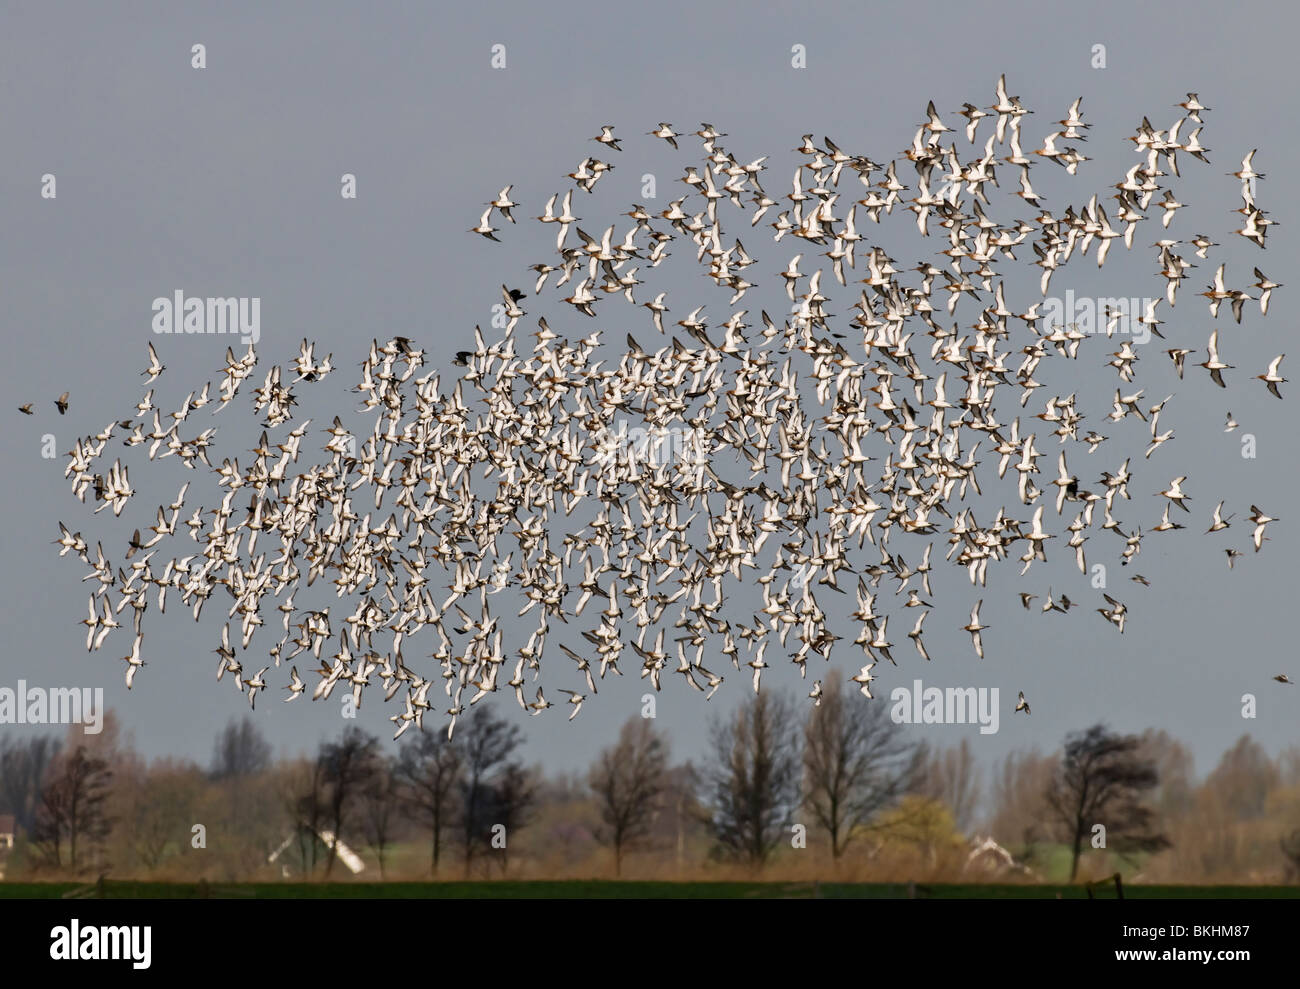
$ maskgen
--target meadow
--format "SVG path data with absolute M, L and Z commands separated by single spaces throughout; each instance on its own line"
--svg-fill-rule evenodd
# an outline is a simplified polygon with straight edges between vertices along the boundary
M 800 882 L 678 882 L 591 880 L 527 881 L 493 880 L 473 882 L 288 882 L 224 884 L 109 881 L 88 885 L 64 882 L 0 882 L 0 899 L 117 898 L 126 899 L 334 899 L 956 899 L 1088 899 L 1088 887 L 1083 884 L 841 883 Z M 1129 885 L 1123 888 L 1124 899 L 1300 899 L 1300 887 L 1268 885 Z M 1096 899 L 1116 899 L 1115 889 L 1108 885 L 1094 889 Z

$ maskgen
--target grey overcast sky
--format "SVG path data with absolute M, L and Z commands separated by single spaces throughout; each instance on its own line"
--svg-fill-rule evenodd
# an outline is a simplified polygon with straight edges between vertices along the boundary
M 883 162 L 901 154 L 931 98 L 951 126 L 963 101 L 989 106 L 999 72 L 1034 113 L 1025 124 L 1026 150 L 1082 95 L 1090 160 L 1071 182 L 1049 163 L 1036 167 L 1050 210 L 1109 193 L 1136 158 L 1127 141 L 1144 114 L 1166 129 L 1189 90 L 1210 107 L 1202 134 L 1212 165 L 1186 160 L 1173 236 L 1211 235 L 1240 283 L 1255 263 L 1283 284 L 1265 321 L 1254 306 L 1240 327 L 1221 317 L 1230 388 L 1221 392 L 1195 367 L 1180 382 L 1155 343 L 1143 348 L 1138 382 L 1152 402 L 1173 392 L 1165 417 L 1177 438 L 1143 462 L 1140 423 L 1104 424 L 1116 380 L 1095 340 L 1079 362 L 1056 361 L 1049 384 L 1078 394 L 1085 426 L 1136 438 L 1123 450 L 1071 451 L 1071 466 L 1088 481 L 1135 452 L 1133 498 L 1116 515 L 1147 530 L 1160 518 L 1153 491 L 1186 473 L 1194 507 L 1184 532 L 1146 537 L 1136 567 L 1153 586 L 1131 584 L 1110 533 L 1091 534 L 1132 617 L 1123 637 L 1092 610 L 1101 602 L 1057 540 L 1023 581 L 1011 559 L 976 589 L 936 551 L 928 666 L 897 631 L 899 669 L 877 667 L 880 704 L 895 684 L 1000 687 L 1001 731 L 984 737 L 971 725 L 909 729 L 939 746 L 968 737 L 986 762 L 1019 747 L 1056 748 L 1064 734 L 1103 719 L 1120 730 L 1164 729 L 1190 746 L 1201 774 L 1245 731 L 1274 751 L 1300 740 L 1300 690 L 1270 680 L 1279 671 L 1300 678 L 1293 632 L 1298 537 L 1296 391 L 1279 403 L 1254 379 L 1274 355 L 1294 349 L 1297 133 L 1293 130 L 1298 8 L 1278 3 L 934 3 L 916 6 L 839 2 L 755 5 L 671 1 L 637 5 L 238 3 L 0 3 L 0 296 L 5 327 L 4 537 L 2 686 L 100 686 L 142 753 L 207 759 L 221 724 L 248 711 L 243 696 L 213 678 L 221 601 L 215 597 L 197 626 L 180 607 L 146 617 L 146 667 L 129 696 L 121 679 L 125 632 L 90 656 L 83 647 L 84 569 L 51 547 L 60 518 L 121 562 L 125 536 L 187 479 L 173 461 L 152 471 L 133 458 L 137 496 L 119 523 L 75 501 L 62 474 L 73 439 L 129 414 L 142 392 L 146 341 L 154 340 L 168 369 L 156 386 L 166 409 L 217 374 L 229 337 L 153 337 L 151 301 L 174 293 L 261 298 L 260 367 L 291 360 L 303 335 L 336 358 L 329 395 L 343 396 L 372 337 L 411 336 L 452 380 L 450 360 L 490 318 L 502 281 L 532 290 L 526 265 L 539 260 L 552 231 L 524 218 L 501 246 L 466 233 L 498 188 L 514 182 L 519 217 L 535 217 L 609 123 L 626 139 L 614 171 L 582 206 L 601 228 L 636 201 L 664 209 L 686 164 L 700 163 L 695 137 L 677 154 L 644 133 L 663 120 L 688 133 L 709 120 L 742 161 L 770 154 L 767 192 L 786 194 L 804 132 Z M 555 770 L 580 770 L 638 708 L 647 685 L 633 674 L 604 685 L 572 725 L 559 710 L 524 719 L 506 692 L 493 698 L 526 728 L 530 758 Z M 1162 234 L 1152 212 L 1130 253 L 1116 247 L 1100 275 L 1090 258 L 1053 278 L 1051 295 L 1161 295 L 1150 243 Z M 679 758 L 699 755 L 708 719 L 746 697 L 748 679 L 733 672 L 711 703 L 667 677 L 657 712 Z M 343 726 L 337 704 L 281 703 L 284 670 L 254 716 L 281 752 L 305 751 Z M 1203 348 L 1213 323 L 1199 297 L 1214 269 L 1207 260 L 1184 282 L 1176 309 L 1160 308 L 1172 345 Z M 1235 236 L 1238 161 L 1258 146 L 1259 203 L 1277 221 L 1264 252 Z M 727 300 L 695 274 L 667 284 L 675 318 L 707 301 L 718 324 Z M 904 214 L 888 222 L 888 249 L 903 268 L 945 246 L 935 235 L 922 243 Z M 1015 592 L 1053 587 L 1085 605 L 1065 616 L 1023 612 Z M 220 434 L 223 455 L 246 455 L 260 431 L 244 406 Z M 653 333 L 643 311 L 620 305 L 602 325 L 610 342 Z M 752 254 L 782 267 L 797 250 L 731 219 Z M 1280 518 L 1258 556 L 1248 548 L 1250 503 Z M 978 662 L 960 625 L 982 596 L 987 659 Z M 1227 535 L 1202 536 L 1219 498 L 1238 516 Z M 359 722 L 387 739 L 389 709 L 372 699 Z M 781 309 L 781 281 L 771 279 L 745 306 Z M 842 625 L 836 666 L 853 669 L 855 627 Z M 1055 472 L 1056 440 L 1040 441 L 1044 487 Z M 764 684 L 808 691 L 784 663 Z M 211 485 L 192 475 L 191 503 L 212 506 Z M 1018 689 L 1033 701 L 1032 718 L 1011 715 Z M 357 175 L 358 199 L 340 198 L 341 174 Z M 1233 572 L 1225 567 L 1224 545 L 1248 549 Z M 315 431 L 333 413 L 303 400 Z M 191 69 L 191 45 L 206 45 L 207 68 Z M 55 435 L 59 458 L 41 459 L 43 434 Z M 40 197 L 43 174 L 57 176 L 57 199 Z M 1243 432 L 1257 437 L 1258 457 L 1241 458 Z M 1240 715 L 1245 693 L 1259 697 L 1257 719 Z M 790 67 L 793 44 L 806 45 L 807 69 Z M 491 46 L 506 45 L 507 68 L 490 67 Z M 658 177 L 656 200 L 640 195 L 644 173 Z M 60 419 L 52 399 L 68 389 L 72 410 Z M 1037 296 L 1033 277 L 1021 277 L 1023 306 Z M 1105 68 L 1092 68 L 1093 45 L 1105 45 Z M 1016 200 L 1000 218 L 1032 215 Z M 1243 427 L 1224 435 L 1228 410 Z M 1000 419 L 1018 412 L 1009 393 Z

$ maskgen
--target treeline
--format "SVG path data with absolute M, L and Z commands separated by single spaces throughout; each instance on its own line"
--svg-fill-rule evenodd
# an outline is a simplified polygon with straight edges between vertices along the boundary
M 208 767 L 173 759 L 143 760 L 123 738 L 110 711 L 101 734 L 87 737 L 74 727 L 61 743 L 51 736 L 0 735 L 0 813 L 16 820 L 17 846 L 0 861 L 7 877 L 96 876 L 227 881 L 279 878 L 343 878 L 361 864 L 366 878 L 592 877 L 673 878 L 764 876 L 856 880 L 1011 878 L 1055 880 L 1124 872 L 1131 882 L 1300 882 L 1300 748 L 1273 759 L 1244 735 L 1202 781 L 1194 780 L 1189 751 L 1162 731 L 1123 736 L 1100 725 L 1067 737 L 1055 753 L 1015 752 L 995 767 L 987 781 L 969 744 L 932 749 L 891 721 L 886 704 L 861 704 L 832 682 L 807 713 L 788 696 L 766 691 L 711 727 L 707 747 L 694 761 L 675 762 L 669 741 L 650 719 L 632 718 L 583 774 L 549 775 L 524 761 L 525 734 L 487 708 L 472 709 L 450 741 L 439 731 L 410 732 L 392 756 L 378 739 L 352 725 L 305 757 L 277 759 L 251 719 L 233 721 L 218 735 Z M 973 853 L 975 837 L 997 841 L 996 854 Z

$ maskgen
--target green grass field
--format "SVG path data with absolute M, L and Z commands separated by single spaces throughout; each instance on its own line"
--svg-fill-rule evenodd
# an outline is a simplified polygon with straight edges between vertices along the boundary
M 1053 898 L 1086 899 L 1088 893 L 1083 885 L 919 884 L 913 888 L 905 884 L 750 882 L 637 882 L 577 881 L 536 881 L 345 883 L 256 883 L 207 886 L 195 883 L 106 882 L 99 888 L 72 883 L 0 883 L 0 899 L 55 899 L 70 896 L 165 899 L 224 898 L 295 899 L 306 898 L 417 899 L 760 899 L 774 898 L 881 899 L 921 898 L 952 899 Z M 1261 899 L 1300 898 L 1300 886 L 1179 886 L 1129 885 L 1124 888 L 1125 899 Z M 1095 891 L 1097 899 L 1115 899 L 1115 889 L 1108 887 Z

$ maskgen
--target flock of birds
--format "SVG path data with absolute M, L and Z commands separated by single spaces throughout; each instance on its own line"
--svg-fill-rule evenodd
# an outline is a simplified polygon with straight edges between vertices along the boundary
M 684 169 L 684 194 L 659 211 L 637 204 L 598 234 L 587 233 L 579 204 L 615 166 L 588 155 L 535 219 L 555 227 L 554 251 L 533 266 L 533 297 L 561 297 L 587 331 L 556 332 L 542 315 L 530 340 L 514 333 L 531 303 L 527 291 L 502 285 L 503 333 L 489 341 L 477 327 L 449 392 L 411 338 L 371 341 L 354 391 L 374 426 L 354 435 L 338 415 L 326 428 L 295 421 L 296 388 L 319 388 L 335 368 L 305 338 L 293 362 L 269 367 L 251 397 L 263 431 L 248 456 L 219 456 L 213 427 L 195 423 L 200 409 L 225 410 L 252 376 L 260 356 L 228 349 L 219 382 L 189 393 L 174 412 L 159 406 L 153 386 L 166 369 L 150 344 L 146 391 L 131 414 L 76 442 L 66 469 L 75 496 L 119 516 L 135 493 L 123 461 L 102 467 L 112 440 L 216 477 L 210 508 L 188 499 L 189 483 L 129 540 L 120 564 L 61 522 L 58 548 L 88 565 L 87 649 L 129 624 L 135 641 L 123 660 L 128 688 L 142 666 L 143 616 L 176 600 L 197 619 L 215 591 L 225 613 L 215 669 L 254 703 L 274 666 L 290 665 L 287 701 L 350 692 L 356 705 L 372 684 L 404 706 L 392 719 L 398 737 L 438 707 L 450 720 L 502 688 L 534 715 L 553 706 L 537 683 L 546 645 L 557 646 L 572 720 L 605 678 L 630 664 L 657 689 L 673 674 L 709 698 L 733 670 L 756 689 L 779 651 L 805 675 L 810 658 L 829 659 L 837 636 L 825 595 L 852 594 L 865 664 L 851 679 L 868 698 L 877 661 L 896 663 L 881 582 L 916 620 L 906 636 L 923 661 L 934 550 L 984 588 L 989 564 L 1016 559 L 1024 576 L 1061 537 L 1082 572 L 1105 540 L 1129 565 L 1149 535 L 1181 529 L 1192 499 L 1186 475 L 1157 483 L 1159 521 L 1130 499 L 1131 457 L 1086 472 L 1080 462 L 1112 442 L 1096 429 L 1149 428 L 1145 461 L 1175 435 L 1134 382 L 1139 355 L 1128 340 L 1105 362 L 1121 379 L 1105 416 L 1075 394 L 1050 394 L 1031 418 L 998 397 L 1028 408 L 1046 366 L 1080 360 L 1089 339 L 1109 340 L 1123 314 L 1108 312 L 1104 338 L 1015 303 L 998 270 L 1032 254 L 1043 297 L 1054 272 L 1091 251 L 1101 267 L 1115 241 L 1132 250 L 1139 226 L 1160 217 L 1154 256 L 1169 307 L 1194 263 L 1219 245 L 1200 233 L 1187 240 L 1164 236 L 1181 204 L 1163 180 L 1209 152 L 1199 142 L 1205 108 L 1191 93 L 1167 131 L 1143 121 L 1132 141 L 1138 156 L 1111 198 L 1049 212 L 1030 175 L 1048 162 L 1075 176 L 1088 130 L 1078 99 L 1038 148 L 1021 145 L 1026 110 L 1000 79 L 990 107 L 962 106 L 964 126 L 948 127 L 931 102 L 909 148 L 885 165 L 805 134 L 790 191 L 772 193 L 764 157 L 746 163 L 724 149 L 718 129 L 701 125 L 702 160 Z M 769 282 L 791 305 L 776 318 L 737 307 L 759 286 L 755 259 L 723 222 L 726 211 L 750 230 L 769 216 L 775 242 L 794 239 L 799 250 Z M 676 251 L 694 259 L 725 300 L 726 317 L 712 325 L 703 305 L 671 306 L 667 290 L 636 301 L 642 278 Z M 945 248 L 903 270 L 862 229 L 900 212 Z M 1230 278 L 1222 262 L 1204 294 L 1213 320 L 1225 301 L 1238 324 L 1253 301 L 1263 317 L 1278 285 L 1255 268 L 1257 297 Z M 1262 249 L 1273 222 L 1257 204 L 1253 150 L 1241 165 L 1242 237 Z M 1011 167 L 1029 219 L 994 220 L 988 195 Z M 519 207 L 506 186 L 471 231 L 493 241 Z M 604 325 L 625 326 L 641 310 L 656 344 L 601 345 Z M 1213 329 L 1199 366 L 1223 389 L 1230 345 Z M 509 590 L 532 629 L 509 642 L 496 595 Z M 1004 504 L 981 519 L 967 499 L 1010 473 Z M 1066 614 L 1079 603 L 1051 591 L 1019 594 L 1024 608 Z M 1130 609 L 1107 593 L 1095 611 L 1123 633 Z M 343 608 L 295 603 L 317 581 L 347 602 Z M 830 280 L 858 294 L 845 318 L 828 312 Z M 1256 553 L 1276 519 L 1252 504 L 1248 518 Z M 962 629 L 982 659 L 981 596 Z M 1196 349 L 1171 340 L 1167 355 L 1179 379 Z M 245 656 L 263 624 L 275 640 L 259 663 Z M 1257 377 L 1280 399 L 1280 355 Z M 1042 485 L 1041 447 L 1055 438 L 1055 472 Z M 611 125 L 594 138 L 603 154 L 623 151 Z M 1164 338 L 1153 302 L 1133 321 Z M 649 134 L 677 149 L 682 134 L 664 122 Z M 762 607 L 750 608 L 735 589 L 758 584 Z M 1219 502 L 1207 533 L 1234 525 Z M 323 431 L 323 456 L 301 457 Z

